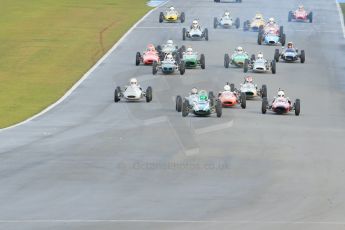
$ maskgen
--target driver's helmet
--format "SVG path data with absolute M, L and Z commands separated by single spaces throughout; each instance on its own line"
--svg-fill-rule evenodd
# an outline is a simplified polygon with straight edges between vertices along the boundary
M 186 52 L 189 54 L 193 53 L 193 49 L 190 47 L 188 48 L 187 48 Z
M 261 51 L 259 54 L 258 52 L 257 58 L 259 59 L 263 59 L 263 53 Z
M 168 46 L 173 46 L 173 41 L 172 40 L 168 40 L 167 43 Z
M 255 19 L 260 20 L 262 19 L 262 15 L 258 13 L 255 15 Z
M 245 83 L 253 83 L 253 78 L 249 76 L 245 78 Z
M 288 48 L 293 48 L 293 43 L 292 42 L 288 42 L 287 47 Z
M 155 48 L 153 44 L 150 44 L 147 46 L 147 50 L 150 51 L 155 51 Z
M 204 101 L 208 100 L 208 96 L 206 91 L 205 90 L 201 90 L 198 95 L 199 95 L 199 99 L 200 101 Z
M 172 5 L 169 9 L 169 11 L 175 11 L 175 9 Z
M 279 89 L 278 93 L 278 97 L 285 97 L 285 94 L 283 90 Z
M 174 60 L 173 59 L 173 58 L 172 54 L 167 54 L 166 59 L 170 61 Z
M 304 6 L 303 5 L 299 5 L 298 8 L 298 10 L 302 11 L 303 9 L 304 11 Z
M 130 78 L 130 85 L 133 86 L 138 84 L 137 79 L 136 78 L 132 78 L 131 80 Z
M 273 18 L 269 18 L 269 24 L 271 25 L 275 24 L 275 19 Z
M 229 11 L 225 11 L 224 15 L 225 17 L 229 17 L 230 16 L 230 12 Z
M 192 25 L 195 29 L 198 25 L 198 21 L 197 20 L 193 20 Z
M 236 48 L 236 52 L 241 53 L 243 53 L 243 48 L 239 46 L 239 47 Z
M 230 87 L 227 83 L 224 87 L 224 91 L 230 91 L 231 88 Z
M 194 95 L 198 93 L 198 91 L 196 87 L 193 87 L 191 91 L 191 94 Z

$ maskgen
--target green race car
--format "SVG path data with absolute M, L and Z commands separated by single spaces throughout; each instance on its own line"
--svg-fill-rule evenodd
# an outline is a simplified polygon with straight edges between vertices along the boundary
M 202 54 L 199 56 L 197 52 L 194 52 L 190 49 L 192 48 L 188 48 L 186 52 L 183 53 L 182 59 L 184 62 L 185 63 L 185 67 L 190 69 L 192 68 L 196 68 L 200 66 L 203 69 L 205 69 L 205 56 L 206 55 Z
M 244 50 L 240 47 L 239 46 L 240 50 L 236 50 L 231 56 L 230 58 L 229 54 L 227 54 L 224 55 L 224 67 L 228 69 L 230 64 L 237 67 L 243 68 L 243 66 L 245 62 L 245 60 L 249 60 L 251 59 L 247 53 L 243 51 Z

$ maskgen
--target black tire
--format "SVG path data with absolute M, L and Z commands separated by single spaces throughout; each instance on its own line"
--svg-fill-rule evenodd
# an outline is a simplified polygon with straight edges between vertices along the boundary
M 259 27 L 259 33 L 263 34 L 264 28 L 263 24 L 262 26 L 261 24 Z
M 202 54 L 200 56 L 200 64 L 202 69 L 205 69 L 206 65 L 205 64 L 205 56 L 206 55 Z
M 184 34 L 182 36 L 183 40 L 186 40 L 186 28 L 183 28 L 182 33 Z
M 252 54 L 251 57 L 251 61 L 255 61 L 256 59 L 255 54 Z
M 233 92 L 235 91 L 235 86 L 232 82 L 230 85 L 230 91 Z
M 267 112 L 268 102 L 267 97 L 264 97 L 262 100 L 262 107 L 261 108 L 262 114 L 265 114 Z
M 246 108 L 246 94 L 243 92 L 241 92 L 240 96 L 241 108 L 244 109 Z
M 258 37 L 257 41 L 258 45 L 261 45 L 262 43 L 262 36 L 263 36 L 261 32 L 258 33 Z
M 159 22 L 162 23 L 164 20 L 164 16 L 163 12 L 160 12 L 159 18 Z
M 185 53 L 186 49 L 185 45 L 182 45 L 181 48 L 180 48 L 183 53 L 184 51 Z
M 303 50 L 301 50 L 300 59 L 301 63 L 305 63 L 305 51 Z
M 225 68 L 229 68 L 230 60 L 230 58 L 228 54 L 225 54 L 224 57 L 224 66 Z
M 209 99 L 212 100 L 215 98 L 213 91 L 209 91 L 208 96 Z
M 114 102 L 116 103 L 120 101 L 120 97 L 121 91 L 120 87 L 116 87 L 115 91 L 114 92 Z
M 215 108 L 217 117 L 220 118 L 222 115 L 222 105 L 220 100 L 216 100 L 216 103 Z
M 209 39 L 208 33 L 208 29 L 206 27 L 204 30 L 205 38 L 205 40 L 208 41 Z
M 280 37 L 284 34 L 284 30 L 283 26 L 280 26 L 279 30 L 280 36 Z
M 140 63 L 141 61 L 141 56 L 140 52 L 137 52 L 136 55 L 136 60 L 135 63 L 137 67 Z
M 185 63 L 186 62 L 182 61 L 179 63 L 179 69 L 180 75 L 184 75 L 185 73 L 186 68 Z
M 288 18 L 288 22 L 291 22 L 292 18 L 292 13 L 293 15 L 292 11 L 289 11 Z
M 295 115 L 298 116 L 300 115 L 300 99 L 296 99 L 295 104 Z
M 272 74 L 276 74 L 276 61 L 274 60 L 272 60 L 271 64 L 271 68 Z
M 308 16 L 309 22 L 312 23 L 313 21 L 313 14 L 311 11 Z
M 248 22 L 246 21 L 244 22 L 243 23 L 243 31 L 248 31 Z
M 179 95 L 177 95 L 176 98 L 176 108 L 175 108 L 177 112 L 181 112 L 182 110 L 182 105 L 183 101 L 181 96 Z
M 218 25 L 218 21 L 216 17 L 214 17 L 214 24 L 213 22 L 214 29 L 216 29 Z
M 274 58 L 275 61 L 278 62 L 279 62 L 279 60 L 280 54 L 279 49 L 275 49 Z
M 157 51 L 160 52 L 162 51 L 162 49 L 161 45 L 158 45 L 156 48 Z
M 189 107 L 188 109 L 189 105 L 189 104 L 187 100 L 184 100 L 182 104 L 182 117 L 186 117 L 189 113 Z
M 249 60 L 247 59 L 246 58 L 243 66 L 244 73 L 247 73 L 248 71 Z
M 284 45 L 285 47 L 286 39 L 286 34 L 282 34 L 281 38 L 280 36 L 280 41 L 283 47 Z
M 185 14 L 183 11 L 180 16 L 180 19 L 181 23 L 184 23 L 185 19 Z
M 155 61 L 154 60 L 152 67 L 152 74 L 155 75 L 157 74 L 158 70 L 158 63 Z
M 236 18 L 235 23 L 236 28 L 237 30 L 240 26 L 240 19 L 238 18 Z
M 146 95 L 145 93 L 146 98 L 146 102 L 151 102 L 152 100 L 152 88 L 150 85 L 146 90 Z
M 261 90 L 261 97 L 263 98 L 267 98 L 267 86 L 264 84 L 263 83 Z

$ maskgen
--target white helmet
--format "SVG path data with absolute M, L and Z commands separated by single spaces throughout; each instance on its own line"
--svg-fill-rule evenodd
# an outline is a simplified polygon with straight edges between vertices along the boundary
M 259 59 L 263 59 L 263 53 L 261 51 L 259 54 L 258 52 L 257 58 Z
M 224 86 L 224 91 L 230 91 L 230 89 L 231 89 L 229 85 L 228 84 Z
M 193 87 L 191 91 L 191 94 L 197 94 L 198 92 L 197 88 Z
M 194 26 L 198 26 L 198 21 L 197 20 L 193 20 L 192 25 Z
M 131 80 L 130 78 L 130 85 L 137 85 L 137 83 L 138 83 L 136 78 L 132 78 Z
M 275 23 L 275 19 L 273 18 L 269 18 L 269 22 L 270 24 L 274 24 Z
M 283 90 L 279 90 L 278 93 L 278 97 L 285 97 L 285 94 Z
M 193 50 L 190 46 L 189 49 L 188 47 L 186 51 L 189 53 L 192 53 L 193 51 Z
M 230 12 L 229 11 L 225 11 L 224 16 L 230 16 Z
M 171 40 L 167 40 L 167 45 L 173 45 L 173 41 Z
M 299 5 L 298 8 L 299 10 L 303 10 L 304 8 L 304 6 L 303 5 Z
M 174 11 L 175 9 L 172 5 L 169 9 L 170 11 Z
M 174 59 L 173 58 L 172 54 L 168 53 L 170 54 L 167 54 L 166 58 L 172 60 L 170 59 Z
M 243 52 L 243 48 L 239 46 L 239 47 L 236 48 L 236 51 L 239 52 Z

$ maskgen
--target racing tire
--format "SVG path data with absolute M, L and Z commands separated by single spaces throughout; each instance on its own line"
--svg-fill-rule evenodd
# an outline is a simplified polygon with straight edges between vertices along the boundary
M 232 82 L 230 85 L 230 91 L 233 92 L 235 91 L 235 86 Z
M 261 110 L 262 114 L 266 114 L 268 105 L 268 102 L 267 97 L 264 97 L 262 100 L 262 105 Z
M 115 91 L 114 92 L 114 102 L 116 103 L 120 101 L 120 97 L 121 91 L 120 87 L 116 87 Z
M 281 38 L 284 33 L 284 29 L 283 26 L 280 26 L 279 30 L 280 36 Z
M 274 58 L 275 61 L 278 62 L 279 62 L 280 52 L 279 54 L 279 49 L 275 49 Z
M 224 57 L 224 66 L 225 68 L 229 68 L 230 60 L 230 58 L 228 54 L 225 54 Z
M 185 14 L 183 11 L 180 16 L 180 19 L 181 23 L 184 23 L 185 19 Z
M 214 0 L 214 2 L 219 3 L 220 3 L 220 0 Z
M 276 61 L 274 60 L 272 60 L 271 64 L 271 68 L 272 74 L 276 74 Z
M 162 23 L 164 20 L 164 16 L 163 12 L 160 12 L 159 19 L 159 23 Z
M 249 60 L 247 59 L 246 58 L 243 66 L 244 73 L 247 73 L 248 71 Z
M 179 65 L 179 69 L 180 75 L 184 75 L 186 69 L 185 62 L 183 61 L 181 61 Z
M 183 28 L 182 33 L 182 39 L 185 40 L 186 40 L 186 28 Z
M 209 39 L 208 34 L 208 30 L 206 27 L 204 30 L 205 38 L 205 40 L 208 41 Z
M 157 74 L 158 70 L 158 63 L 155 61 L 154 60 L 152 67 L 152 74 L 155 75 Z
M 295 104 L 294 108 L 295 106 L 295 115 L 298 116 L 300 115 L 300 99 L 296 99 Z
M 182 45 L 181 48 L 180 48 L 183 53 L 184 51 L 185 53 L 186 49 L 185 45 Z
M 264 28 L 263 24 L 262 26 L 261 24 L 259 27 L 259 33 L 263 34 Z
M 292 13 L 293 15 L 292 11 L 289 11 L 288 18 L 288 22 L 291 22 L 292 20 Z
M 244 21 L 246 22 L 243 22 L 243 31 L 248 31 L 249 29 L 248 21 Z
M 213 91 L 209 91 L 208 96 L 209 99 L 212 100 L 215 98 Z
M 206 55 L 202 54 L 200 56 L 200 61 L 201 69 L 205 69 L 206 65 L 205 64 L 205 56 Z
M 236 28 L 237 30 L 240 26 L 240 19 L 238 18 L 236 18 L 235 23 Z
M 148 87 L 146 90 L 146 95 L 145 93 L 146 101 L 147 103 L 148 101 L 148 103 L 152 101 L 152 88 L 153 87 L 149 86 Z
M 241 108 L 244 109 L 246 108 L 246 94 L 243 92 L 241 92 L 240 96 Z
M 301 63 L 305 63 L 305 51 L 303 50 L 301 50 L 300 59 Z
M 283 47 L 284 45 L 285 47 L 286 39 L 286 34 L 282 34 L 281 38 L 280 36 L 280 41 Z
M 213 22 L 214 29 L 216 29 L 218 25 L 218 21 L 216 17 L 214 17 L 214 24 Z
M 137 67 L 139 65 L 141 60 L 139 59 L 141 59 L 141 55 L 140 52 L 137 52 L 136 55 L 136 59 L 135 63 Z
M 255 54 L 252 54 L 251 57 L 251 61 L 255 61 L 256 59 Z
M 177 95 L 176 98 L 176 108 L 175 108 L 177 112 L 181 112 L 182 111 L 182 107 L 183 101 L 181 96 L 179 95 Z
M 313 21 L 313 14 L 311 11 L 308 16 L 309 22 L 312 23 Z
M 157 51 L 160 52 L 162 51 L 162 49 L 161 45 L 158 45 L 156 48 Z
M 222 105 L 220 100 L 216 100 L 216 103 L 215 108 L 217 117 L 220 118 L 222 115 Z
M 261 97 L 263 98 L 267 98 L 267 86 L 264 84 L 263 83 L 261 90 Z
M 184 100 L 182 104 L 182 117 L 186 117 L 189 113 L 189 107 L 188 109 L 189 105 L 189 104 L 187 100 Z
M 263 36 L 261 32 L 258 33 L 258 37 L 257 41 L 258 45 L 261 45 L 262 43 L 262 36 Z

